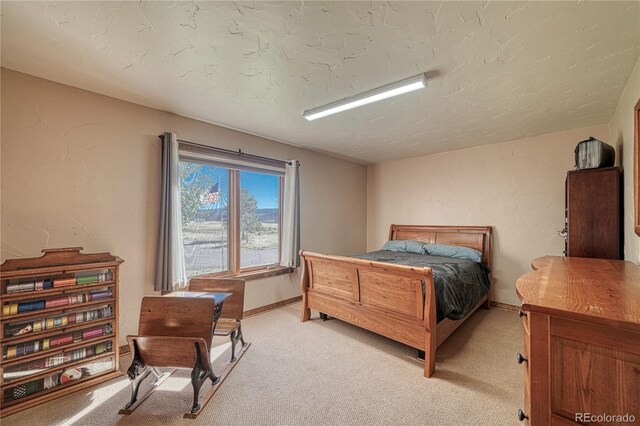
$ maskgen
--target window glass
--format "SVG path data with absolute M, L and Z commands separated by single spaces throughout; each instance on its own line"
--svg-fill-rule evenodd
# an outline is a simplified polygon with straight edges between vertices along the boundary
M 244 269 L 253 267 L 271 265 L 279 263 L 279 228 L 280 216 L 279 205 L 279 177 L 274 175 L 244 171 L 240 171 L 240 267 Z
M 187 276 L 192 276 L 229 270 L 229 169 L 184 160 L 180 160 L 180 167 L 183 240 L 185 261 Z

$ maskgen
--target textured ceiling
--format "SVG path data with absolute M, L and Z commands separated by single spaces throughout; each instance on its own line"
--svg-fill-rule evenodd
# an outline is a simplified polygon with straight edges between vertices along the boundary
M 115 2 L 2 2 L 1 66 L 155 108 L 369 163 L 497 142 L 608 122 L 640 52 L 640 2 L 627 2 Z M 302 111 L 426 71 L 430 79 L 426 89 L 311 122 L 302 119 Z

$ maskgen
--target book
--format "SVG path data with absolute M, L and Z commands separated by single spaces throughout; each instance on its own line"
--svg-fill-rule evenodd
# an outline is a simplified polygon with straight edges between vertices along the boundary
M 68 324 L 68 317 L 66 316 L 62 316 L 60 317 L 48 318 L 46 321 L 46 327 L 47 329 L 56 328 L 60 327 L 65 326 Z
M 16 303 L 5 303 L 2 308 L 3 315 L 7 316 L 8 315 L 18 314 L 17 313 L 18 304 Z
M 6 292 L 9 293 L 13 293 L 26 292 L 33 291 L 36 287 L 36 285 L 34 281 L 30 281 L 30 282 L 9 283 L 6 287 Z
M 85 285 L 99 282 L 99 280 L 98 273 L 92 273 L 90 274 L 76 275 L 76 283 L 79 285 Z
M 60 346 L 66 344 L 71 343 L 74 341 L 73 334 L 67 334 L 63 335 L 57 336 L 50 338 L 50 346 L 53 347 Z
M 56 354 L 46 358 L 44 363 L 45 367 L 49 368 L 64 364 L 65 363 L 69 361 L 71 359 L 64 353 L 62 354 Z
M 99 327 L 95 327 L 85 330 L 83 330 L 82 335 L 82 337 L 84 340 L 104 335 L 104 330 L 103 326 L 97 326 Z
M 79 360 L 86 358 L 87 356 L 91 356 L 91 353 L 90 348 L 80 348 L 82 349 L 77 349 L 66 354 L 70 355 L 69 356 L 69 360 L 73 362 Z
M 3 400 L 8 402 L 14 400 L 22 398 L 37 392 L 44 389 L 44 379 L 34 381 L 30 382 L 13 387 L 5 388 L 3 395 Z
M 69 297 L 65 296 L 64 297 L 60 297 L 49 299 L 47 299 L 45 303 L 47 309 L 48 308 L 52 307 L 63 306 L 69 304 Z
M 45 300 L 36 300 L 32 301 L 13 303 L 5 303 L 2 308 L 3 315 L 14 315 L 20 313 L 28 312 L 33 311 L 40 310 L 45 308 Z
M 35 283 L 35 290 L 44 290 L 53 288 L 53 284 L 51 279 L 44 279 L 40 280 L 36 280 Z
M 93 300 L 98 300 L 106 298 L 111 298 L 112 294 L 111 289 L 107 289 L 107 290 L 92 292 L 90 294 L 90 299 Z
M 41 339 L 43 340 L 38 340 L 21 343 L 20 344 L 7 346 L 3 355 L 3 359 L 9 359 L 30 354 L 33 353 L 44 350 L 48 350 L 50 348 L 49 343 L 49 339 Z
M 98 275 L 98 282 L 103 282 L 112 281 L 113 279 L 113 277 L 112 270 L 108 269 L 109 270 L 104 270 L 99 272 Z
M 111 304 L 103 307 L 84 311 L 70 313 L 65 315 L 15 324 L 6 324 L 4 328 L 4 337 L 13 337 L 45 330 L 52 329 L 83 322 L 95 320 L 100 318 L 107 317 L 112 315 L 112 309 Z M 57 302 L 60 306 L 64 306 L 64 298 L 58 298 L 61 299 L 53 303 L 47 303 L 49 307 L 53 307 Z
M 41 331 L 43 328 L 43 320 L 35 320 L 30 322 L 15 324 L 6 324 L 4 329 L 5 337 L 13 337 L 23 335 L 28 333 Z
M 35 301 L 22 302 L 18 303 L 18 305 L 17 312 L 20 313 L 27 312 L 44 309 L 45 308 L 45 304 L 44 300 L 37 300 Z
M 91 300 L 90 298 L 90 294 L 88 293 L 84 293 L 80 294 L 77 294 L 69 296 L 69 300 L 68 298 L 70 304 L 78 304 L 87 302 Z
M 61 287 L 72 286 L 76 285 L 76 278 L 74 277 L 63 277 L 65 278 L 60 278 L 54 279 L 53 283 L 53 287 L 56 288 Z
M 7 402 L 23 398 L 34 393 L 53 388 L 61 383 L 60 379 L 61 375 L 60 373 L 56 373 L 42 378 L 12 387 L 6 387 L 3 391 L 3 401 Z
M 32 361 L 26 363 L 11 367 L 6 367 L 3 371 L 3 375 L 2 375 L 4 382 L 8 381 L 15 380 L 28 375 L 37 374 L 43 371 L 48 367 L 45 360 L 41 359 L 40 360 Z

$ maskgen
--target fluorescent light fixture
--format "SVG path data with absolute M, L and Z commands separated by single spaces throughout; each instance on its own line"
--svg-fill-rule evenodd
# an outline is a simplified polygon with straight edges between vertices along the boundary
M 427 79 L 424 73 L 403 80 L 380 87 L 357 95 L 316 108 L 308 110 L 303 113 L 304 118 L 310 121 L 327 116 L 358 107 L 406 93 L 427 87 Z

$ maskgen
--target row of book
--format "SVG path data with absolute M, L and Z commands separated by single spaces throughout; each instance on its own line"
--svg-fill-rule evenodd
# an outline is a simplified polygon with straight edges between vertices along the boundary
M 61 327 L 69 326 L 80 323 L 111 316 L 112 314 L 112 305 L 79 312 L 74 312 L 67 314 L 50 318 L 37 319 L 15 324 L 5 324 L 4 329 L 4 337 L 13 337 Z
M 106 270 L 99 272 L 85 272 L 76 274 L 76 283 L 79 285 L 84 285 L 102 282 L 105 282 L 113 280 L 112 270 Z
M 13 315 L 28 312 L 69 305 L 84 303 L 104 299 L 112 298 L 112 288 L 106 288 L 108 289 L 94 291 L 90 292 L 70 295 L 66 295 L 39 300 L 32 300 L 21 302 L 13 302 L 5 303 L 2 307 L 2 311 L 3 315 Z
M 85 285 L 111 281 L 113 278 L 112 269 L 99 271 L 81 272 L 71 276 L 65 276 L 54 278 L 39 279 L 27 281 L 15 282 L 9 282 L 6 286 L 6 293 L 14 293 L 27 292 L 47 289 L 68 287 L 78 285 Z
M 71 367 L 59 373 L 55 373 L 29 382 L 11 387 L 6 387 L 3 392 L 3 402 L 7 403 L 45 390 L 100 374 L 113 370 L 115 365 L 113 356 L 108 358 L 97 360 L 75 367 Z
M 58 335 L 48 338 L 39 339 L 13 345 L 7 345 L 4 351 L 3 359 L 11 359 L 50 349 L 61 346 L 111 334 L 112 332 L 112 323 L 91 327 L 86 329 Z
M 33 281 L 12 283 L 8 283 L 6 287 L 6 293 L 15 293 L 31 291 L 38 290 L 49 289 L 53 288 L 53 281 L 50 279 L 46 279 L 40 280 Z
M 104 353 L 112 351 L 113 344 L 111 340 L 96 344 L 86 347 L 56 354 L 14 366 L 5 368 L 3 372 L 3 381 L 9 381 L 16 380 L 29 375 L 37 374 L 49 368 L 55 367 L 74 362 Z

